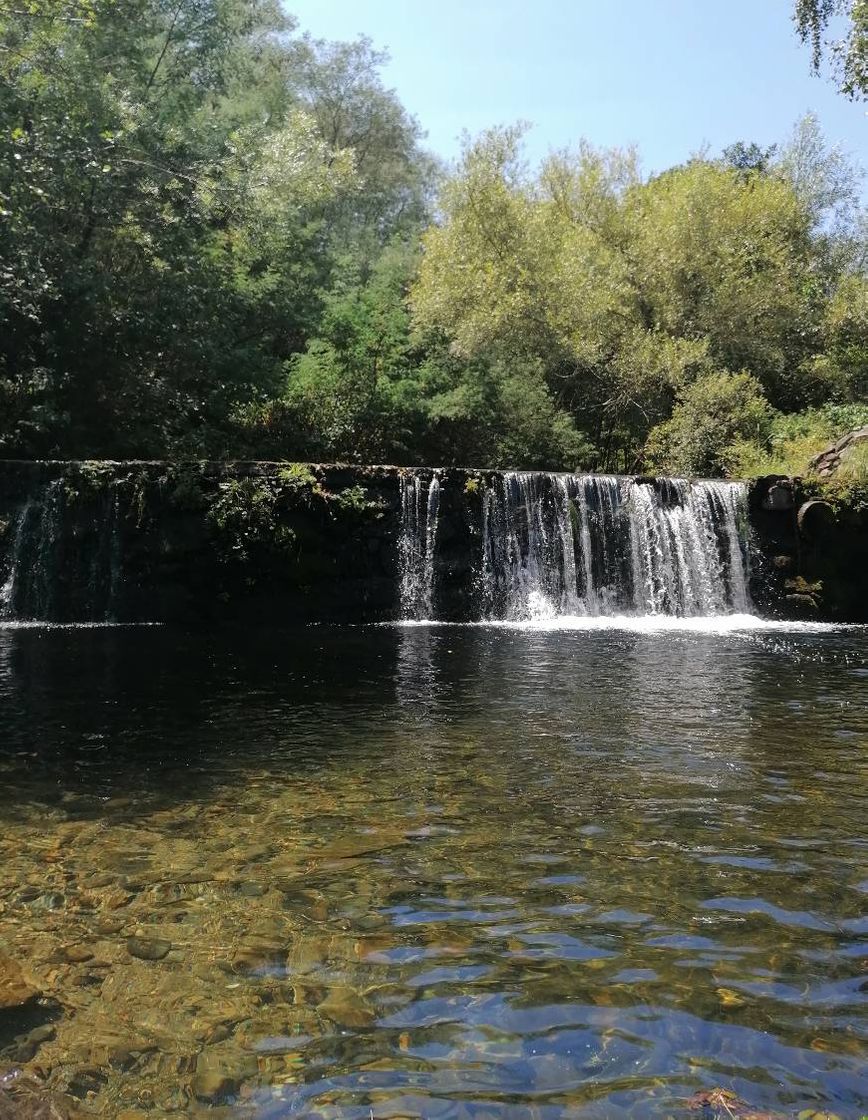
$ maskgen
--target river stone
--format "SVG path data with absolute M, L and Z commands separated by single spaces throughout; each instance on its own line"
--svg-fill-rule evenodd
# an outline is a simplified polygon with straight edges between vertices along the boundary
M 240 1087 L 240 1083 L 238 1079 L 222 1071 L 216 1070 L 204 1070 L 195 1072 L 191 1082 L 191 1088 L 196 1099 L 205 1103 L 219 1104 L 236 1095 Z
M 811 595 L 803 593 L 793 593 L 785 595 L 785 600 L 791 613 L 797 617 L 804 618 L 809 618 L 817 613 L 819 608 L 816 600 Z
M 156 961 L 161 960 L 168 954 L 172 947 L 172 942 L 162 939 L 133 936 L 128 938 L 126 943 L 129 954 L 134 957 L 145 960 Z
M 61 948 L 60 955 L 64 960 L 70 963 L 83 963 L 93 959 L 93 952 L 80 945 L 69 945 Z
M 0 953 L 0 1010 L 4 1010 L 22 1007 L 36 999 L 40 993 L 25 980 L 19 965 L 9 957 L 4 954 Z
M 232 957 L 231 966 L 231 971 L 237 974 L 267 973 L 284 970 L 285 964 L 285 947 L 281 944 L 258 944 L 254 943 L 239 948 Z
M 0 1117 L 4 1120 L 78 1120 L 82 1113 L 73 1110 L 71 1102 L 45 1089 L 44 1085 L 22 1071 L 0 1068 L 0 1073 L 7 1078 L 0 1094 Z
M 109 936 L 120 932 L 124 925 L 124 921 L 120 919 L 105 917 L 101 917 L 96 923 L 95 927 L 96 931 L 100 934 Z
M 352 1029 L 363 1028 L 371 1025 L 376 1017 L 374 1012 L 354 990 L 344 987 L 331 988 L 326 997 L 319 1005 L 318 1010 L 333 1022 L 340 1026 Z

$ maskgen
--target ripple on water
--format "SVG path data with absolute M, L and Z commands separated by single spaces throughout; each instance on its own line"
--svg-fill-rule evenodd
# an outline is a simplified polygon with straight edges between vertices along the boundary
M 866 862 L 863 756 L 868 719 L 862 694 L 868 637 L 853 630 L 667 632 L 418 627 L 208 637 L 165 630 L 0 632 L 1 944 L 57 1012 L 51 1024 L 25 1022 L 0 1044 L 0 1066 L 18 1052 L 26 1070 L 106 1119 L 133 1110 L 267 1117 L 457 1117 L 542 1120 L 682 1117 L 692 1093 L 722 1085 L 756 1108 L 794 1117 L 800 1109 L 825 1108 L 848 1120 L 868 1112 L 868 994 L 864 989 Z

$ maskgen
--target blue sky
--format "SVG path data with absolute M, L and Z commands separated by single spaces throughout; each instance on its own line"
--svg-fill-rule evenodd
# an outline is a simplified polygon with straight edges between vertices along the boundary
M 768 144 L 787 138 L 797 117 L 815 110 L 830 141 L 840 142 L 862 165 L 868 164 L 868 106 L 851 103 L 838 94 L 830 81 L 810 74 L 808 49 L 798 43 L 791 20 L 792 0 L 428 0 L 289 0 L 285 7 L 299 19 L 300 28 L 320 38 L 347 39 L 364 32 L 392 55 L 383 77 L 428 132 L 428 146 L 447 159 L 457 155 L 462 129 L 475 133 L 490 125 L 526 120 L 533 124 L 526 146 L 532 160 L 585 137 L 599 146 L 638 145 L 646 173 L 665 169 L 706 145 L 714 153 L 738 139 Z

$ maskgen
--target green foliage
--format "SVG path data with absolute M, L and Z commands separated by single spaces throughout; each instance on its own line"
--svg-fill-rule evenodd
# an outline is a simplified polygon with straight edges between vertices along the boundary
M 294 530 L 278 517 L 279 489 L 270 478 L 258 478 L 236 478 L 220 483 L 217 497 L 209 507 L 207 516 L 216 529 L 229 557 L 245 563 L 250 557 L 251 550 L 283 551 L 295 541 Z
M 294 496 L 310 496 L 314 494 L 321 497 L 324 492 L 318 481 L 316 476 L 307 464 L 301 463 L 292 463 L 280 468 L 277 473 L 277 480 L 282 491 Z
M 191 466 L 186 464 L 179 467 L 171 468 L 164 481 L 164 486 L 171 486 L 169 493 L 169 501 L 171 505 L 180 510 L 191 511 L 201 510 L 207 507 L 208 501 L 203 485 L 203 473 L 202 466 Z
M 823 34 L 832 20 L 841 19 L 845 22 L 845 32 L 842 38 L 832 43 L 830 49 L 833 67 L 840 92 L 853 99 L 868 98 L 868 2 L 864 0 L 796 0 L 794 18 L 800 38 L 811 46 L 814 72 L 819 72 L 824 48 Z
M 727 471 L 732 445 L 750 442 L 761 445 L 767 441 L 772 421 L 772 411 L 757 380 L 747 373 L 732 374 L 721 372 L 704 375 L 681 390 L 671 417 L 651 431 L 646 448 L 646 458 L 652 468 L 690 475 L 716 475 Z
M 287 463 L 272 474 L 242 478 L 232 477 L 219 483 L 216 495 L 207 500 L 207 519 L 214 528 L 219 546 L 226 560 L 245 564 L 253 555 L 286 558 L 288 553 L 295 558 L 302 525 L 307 530 L 318 523 L 381 515 L 379 503 L 370 500 L 363 486 L 356 484 L 336 492 L 327 491 L 310 467 L 303 463 Z
M 868 250 L 859 171 L 808 115 L 783 145 L 732 144 L 721 159 L 697 158 L 646 180 L 634 152 L 591 148 L 553 154 L 535 173 L 523 162 L 521 126 L 489 130 L 466 144 L 460 166 L 448 177 L 423 147 L 421 127 L 380 78 L 385 56 L 366 39 L 331 44 L 300 34 L 275 0 L 34 0 L 0 11 L 0 455 L 25 457 L 264 458 L 626 471 L 645 469 L 739 472 L 766 462 L 800 462 L 821 439 L 817 409 L 858 404 L 868 398 Z M 270 504 L 296 499 L 311 509 L 351 512 L 362 499 L 328 495 L 304 467 L 288 466 L 261 491 L 226 492 L 212 514 L 235 540 L 266 543 Z M 866 0 L 799 3 L 800 28 L 809 36 L 844 8 L 858 33 Z M 174 481 L 173 499 L 180 508 L 203 508 L 206 498 L 195 471 Z M 784 416 L 814 418 L 788 436 Z
M 859 458 L 856 469 L 858 473 L 836 475 L 829 478 L 808 480 L 805 486 L 805 493 L 828 502 L 836 513 L 848 517 L 868 514 L 868 470 L 866 470 L 866 458 L 863 453 Z
M 775 413 L 764 439 L 737 439 L 728 449 L 725 456 L 730 474 L 739 477 L 750 477 L 771 474 L 802 476 L 809 474 L 811 460 L 844 434 L 868 424 L 868 404 L 836 405 L 831 404 L 793 414 Z
M 332 502 L 340 513 L 360 515 L 374 508 L 373 503 L 369 502 L 366 492 L 361 485 L 356 484 L 340 491 L 332 496 Z
M 87 499 L 104 492 L 112 485 L 116 478 L 116 471 L 113 463 L 96 460 L 86 460 L 76 464 L 75 473 L 64 477 L 64 489 L 67 500 L 73 502 Z
M 389 237 L 393 224 L 407 229 L 407 193 L 418 195 L 417 221 L 429 188 L 430 162 L 418 148 L 418 129 L 376 77 L 377 56 L 364 41 L 335 50 L 292 37 L 292 26 L 272 0 L 98 0 L 84 6 L 48 0 L 0 14 L 0 318 L 0 454 L 218 455 L 240 449 L 229 417 L 277 392 L 287 357 L 303 349 L 320 318 L 322 293 L 346 252 L 367 260 L 371 243 Z M 374 166 L 382 170 L 374 209 L 362 205 L 362 171 L 372 180 Z M 333 98 L 340 93 L 348 107 L 336 132 L 325 128 Z M 365 209 L 365 221 L 336 224 L 337 211 L 350 215 Z
M 521 163 L 521 130 L 493 130 L 467 146 L 462 165 L 440 198 L 445 220 L 425 234 L 425 252 L 411 297 L 417 328 L 444 332 L 454 352 L 471 362 L 495 359 L 512 371 L 536 362 L 540 381 L 586 442 L 581 462 L 613 470 L 641 468 L 645 445 L 659 470 L 726 470 L 723 452 L 735 439 L 748 437 L 763 417 L 746 415 L 738 392 L 728 400 L 722 386 L 746 386 L 742 372 L 763 395 L 762 416 L 814 406 L 832 398 L 843 402 L 864 397 L 868 324 L 861 315 L 865 278 L 855 267 L 858 257 L 853 205 L 859 175 L 839 153 L 828 148 L 810 116 L 780 152 L 741 144 L 730 150 L 726 163 L 698 158 L 643 183 L 631 152 L 598 152 L 588 147 L 549 159 L 534 178 Z M 701 402 L 718 431 L 707 431 L 709 450 L 692 447 L 675 430 L 712 384 L 720 389 L 719 400 Z
M 398 242 L 381 254 L 365 284 L 350 274 L 326 300 L 320 336 L 289 363 L 284 408 L 311 458 L 377 461 L 398 453 L 399 458 L 419 427 L 417 373 L 418 357 L 409 334 L 409 319 L 404 303 L 404 290 L 415 263 L 415 254 Z

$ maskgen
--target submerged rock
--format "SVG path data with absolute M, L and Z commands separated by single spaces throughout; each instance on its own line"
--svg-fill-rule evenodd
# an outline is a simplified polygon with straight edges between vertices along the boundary
M 357 992 L 347 987 L 336 987 L 330 989 L 325 999 L 319 1003 L 319 1011 L 333 1022 L 339 1026 L 352 1029 L 368 1027 L 375 1021 L 376 1015 Z
M 734 1092 L 721 1088 L 716 1088 L 711 1090 L 695 1092 L 687 1101 L 688 1110 L 701 1112 L 711 1120 L 725 1120 L 786 1120 L 785 1116 L 778 1112 L 756 1110 L 748 1103 L 738 1097 Z
M 0 952 L 0 1011 L 22 1007 L 33 1001 L 39 996 L 40 992 L 26 981 L 19 965 L 11 958 Z
M 237 1078 L 218 1070 L 204 1070 L 195 1074 L 192 1079 L 191 1088 L 196 1099 L 204 1103 L 217 1104 L 223 1103 L 237 1094 L 241 1084 Z
M 19 1069 L 6 1070 L 0 1069 L 0 1119 L 7 1120 L 76 1120 L 81 1114 L 71 1106 L 71 1102 L 47 1091 L 42 1085 Z
M 128 938 L 126 943 L 129 954 L 134 957 L 145 960 L 154 961 L 162 960 L 170 951 L 173 943 L 164 939 L 133 936 Z
M 93 959 L 93 953 L 88 949 L 81 945 L 73 944 L 61 947 L 59 954 L 60 958 L 70 963 L 84 963 Z

